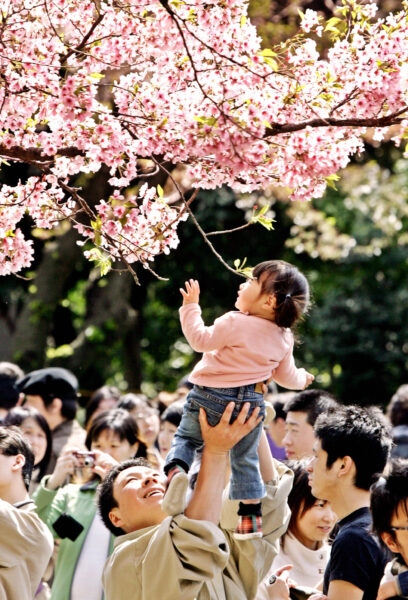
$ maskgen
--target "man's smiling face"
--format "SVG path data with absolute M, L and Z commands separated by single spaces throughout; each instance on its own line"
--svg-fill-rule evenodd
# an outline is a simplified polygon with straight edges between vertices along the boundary
M 150 526 L 156 525 L 163 521 L 166 516 L 161 507 L 166 487 L 166 478 L 164 474 L 144 466 L 132 466 L 119 473 L 114 483 L 113 494 L 118 506 L 112 509 L 109 516 L 115 526 L 119 527 L 127 533 Z

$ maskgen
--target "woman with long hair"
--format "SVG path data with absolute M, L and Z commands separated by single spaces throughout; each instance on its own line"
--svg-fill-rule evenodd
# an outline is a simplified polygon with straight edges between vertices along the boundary
M 136 422 L 125 410 L 115 409 L 95 416 L 87 435 L 86 444 L 89 452 L 81 452 L 74 448 L 67 449 L 59 458 L 52 475 L 44 477 L 36 493 L 35 499 L 38 514 L 49 527 L 55 538 L 60 539 L 60 543 L 51 594 L 51 600 L 102 600 L 102 573 L 104 564 L 113 547 L 113 538 L 104 525 L 96 509 L 96 487 L 113 465 L 137 456 L 146 456 L 146 445 L 140 438 Z M 80 475 L 82 481 L 77 483 L 64 484 L 68 475 Z
M 46 420 L 42 414 L 36 408 L 25 406 L 19 406 L 13 408 L 8 412 L 3 421 L 3 426 L 17 426 L 21 431 L 23 435 L 29 442 L 32 448 L 34 455 L 34 468 L 29 490 L 30 494 L 34 492 L 45 473 L 52 453 L 52 438 L 50 429 Z

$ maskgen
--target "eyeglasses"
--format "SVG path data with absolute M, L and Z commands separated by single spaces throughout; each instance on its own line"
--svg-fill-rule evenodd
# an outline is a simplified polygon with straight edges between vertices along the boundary
M 408 526 L 397 526 L 393 527 L 390 527 L 390 530 L 393 531 L 408 531 Z

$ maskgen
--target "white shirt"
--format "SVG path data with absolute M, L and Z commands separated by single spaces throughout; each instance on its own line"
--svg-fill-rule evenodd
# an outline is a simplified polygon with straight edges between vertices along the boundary
M 71 590 L 70 600 L 101 600 L 103 595 L 102 578 L 103 568 L 109 552 L 110 534 L 97 511 L 88 532 L 81 550 L 73 578 Z
M 319 549 L 315 550 L 310 549 L 305 546 L 291 533 L 287 533 L 284 538 L 284 549 L 283 551 L 280 540 L 280 549 L 272 564 L 269 574 L 261 584 L 258 589 L 256 600 L 265 600 L 269 598 L 266 587 L 269 578 L 276 570 L 285 565 L 292 564 L 293 568 L 289 572 L 290 579 L 300 586 L 315 588 L 323 578 L 324 573 L 330 554 L 331 547 L 325 542 Z

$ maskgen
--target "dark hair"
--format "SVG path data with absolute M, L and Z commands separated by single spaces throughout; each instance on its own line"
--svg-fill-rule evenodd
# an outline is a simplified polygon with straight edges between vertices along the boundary
M 404 384 L 400 386 L 392 397 L 387 407 L 386 413 L 394 427 L 400 425 L 408 425 L 408 384 Z
M 273 260 L 263 262 L 255 266 L 253 270 L 253 277 L 260 281 L 261 275 L 266 274 L 262 281 L 262 293 L 273 294 L 276 299 L 276 305 L 274 311 L 274 321 L 278 326 L 287 328 L 293 326 L 303 313 L 307 311 L 309 300 L 309 286 L 306 278 L 295 266 L 280 260 Z
M 180 423 L 182 417 L 184 404 L 180 402 L 176 402 L 171 405 L 161 414 L 160 418 L 161 422 L 167 421 L 171 423 L 177 427 Z
M 267 394 L 266 400 L 271 403 L 275 411 L 275 422 L 279 418 L 286 420 L 287 413 L 285 409 L 286 404 L 289 400 L 293 398 L 295 394 L 294 392 L 283 392 L 279 393 Z
M 385 545 L 381 537 L 382 533 L 389 532 L 395 540 L 395 534 L 391 529 L 391 519 L 401 504 L 405 513 L 408 517 L 408 459 L 395 459 L 390 462 L 389 467 L 388 474 L 380 477 L 377 482 L 372 485 L 370 497 L 370 506 L 372 517 L 372 523 L 373 531 L 377 536 L 382 544 Z
M 138 427 L 134 418 L 124 409 L 116 408 L 109 411 L 105 411 L 96 416 L 91 425 L 87 433 L 85 444 L 88 449 L 91 449 L 92 442 L 97 440 L 102 432 L 106 430 L 111 430 L 118 436 L 121 441 L 126 439 L 131 446 L 137 442 L 139 443 L 137 456 L 146 457 L 147 453 L 147 446 L 140 436 Z
M 291 511 L 291 515 L 287 531 L 296 536 L 297 526 L 298 519 L 304 515 L 316 503 L 317 499 L 312 495 L 308 477 L 309 475 L 307 468 L 308 461 L 304 460 L 298 461 L 286 461 L 287 466 L 293 471 L 294 475 L 293 487 L 288 497 L 288 504 Z M 282 549 L 284 547 L 284 538 L 286 534 L 285 533 L 281 540 Z
M 4 373 L 0 373 L 0 407 L 6 410 L 10 409 L 16 405 L 19 398 L 20 392 L 16 384 L 16 378 Z
M 131 411 L 141 406 L 149 405 L 147 397 L 143 394 L 129 393 L 123 396 L 118 403 L 117 408 L 121 408 L 126 410 L 130 412 Z
M 118 402 L 121 396 L 121 392 L 116 386 L 112 386 L 104 385 L 96 390 L 91 396 L 86 406 L 85 411 L 85 426 L 87 426 L 92 416 L 98 408 L 103 400 L 111 398 L 117 402 Z
M 59 398 L 61 401 L 61 414 L 65 419 L 70 420 L 75 419 L 77 410 L 77 397 L 61 397 L 55 393 L 44 393 L 41 397 L 43 401 L 45 408 L 51 405 L 55 398 Z M 27 394 L 31 394 L 28 391 Z
M 109 514 L 112 509 L 118 506 L 118 504 L 113 494 L 114 483 L 118 475 L 123 471 L 134 466 L 140 466 L 152 469 L 151 463 L 144 458 L 139 457 L 122 462 L 111 469 L 98 488 L 98 506 L 101 517 L 106 527 L 116 536 L 125 534 L 125 531 L 120 528 L 114 526 L 109 517 Z
M 37 464 L 33 466 L 39 470 L 36 480 L 39 482 L 45 474 L 52 452 L 52 437 L 50 429 L 46 420 L 42 414 L 36 408 L 26 406 L 12 408 L 5 417 L 3 423 L 4 426 L 15 426 L 20 427 L 26 419 L 31 418 L 35 420 L 35 421 L 45 434 L 47 444 L 44 458 Z
M 309 389 L 296 394 L 285 403 L 284 408 L 285 412 L 304 412 L 307 416 L 307 423 L 314 427 L 317 417 L 323 412 L 328 412 L 336 410 L 339 405 L 333 395 L 326 391 L 315 389 Z
M 327 467 L 330 468 L 337 459 L 350 456 L 354 462 L 356 469 L 355 486 L 361 489 L 368 490 L 381 474 L 387 462 L 392 444 L 391 434 L 383 415 L 377 407 L 363 408 L 356 406 L 339 406 L 335 412 L 323 413 L 317 418 L 314 429 L 315 436 L 321 441 L 322 449 L 327 452 Z
M 21 433 L 18 428 L 13 426 L 9 427 L 0 426 L 0 453 L 6 456 L 16 456 L 21 453 L 25 458 L 25 463 L 22 469 L 22 477 L 27 490 L 29 489 L 34 462 L 34 455 L 30 446 Z

